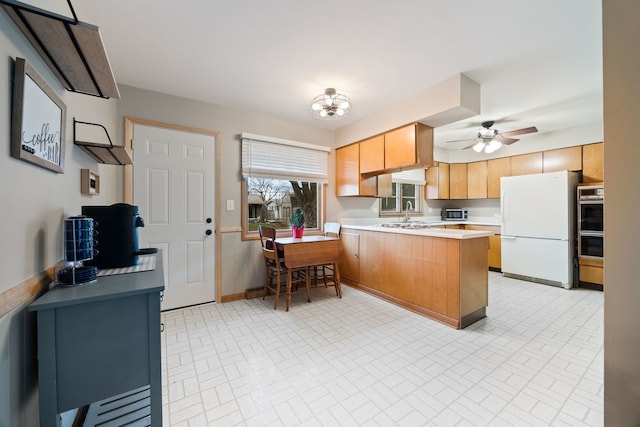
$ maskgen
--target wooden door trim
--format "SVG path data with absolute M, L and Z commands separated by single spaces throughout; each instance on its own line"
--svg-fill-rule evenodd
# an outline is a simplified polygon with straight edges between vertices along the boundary
M 222 302 L 222 261 L 221 257 L 222 249 L 222 239 L 220 238 L 221 226 L 220 222 L 221 214 L 221 149 L 222 143 L 219 132 L 207 129 L 193 127 L 128 116 L 124 116 L 124 146 L 133 152 L 133 131 L 134 125 L 143 125 L 160 128 L 182 131 L 211 136 L 215 138 L 214 157 L 214 177 L 215 181 L 214 190 L 214 231 L 215 259 L 214 263 L 215 267 L 215 296 L 216 302 Z M 126 165 L 124 171 L 124 203 L 133 204 L 133 165 Z

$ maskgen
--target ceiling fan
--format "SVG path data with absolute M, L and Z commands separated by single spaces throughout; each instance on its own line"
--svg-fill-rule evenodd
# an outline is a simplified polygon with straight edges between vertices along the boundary
M 519 140 L 519 139 L 512 137 L 537 132 L 537 128 L 533 126 L 512 131 L 499 133 L 498 130 L 493 128 L 495 121 L 486 121 L 481 124 L 482 128 L 478 129 L 476 139 L 467 139 L 463 140 L 447 141 L 449 143 L 467 141 L 474 141 L 474 143 L 463 148 L 464 149 L 472 148 L 477 152 L 493 153 L 503 145 L 509 145 Z

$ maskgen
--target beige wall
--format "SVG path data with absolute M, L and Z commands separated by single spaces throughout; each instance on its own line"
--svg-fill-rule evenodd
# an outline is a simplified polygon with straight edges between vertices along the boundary
M 639 256 L 640 229 L 637 225 L 637 215 L 640 210 L 640 192 L 637 187 L 638 179 L 637 170 L 640 159 L 640 144 L 638 136 L 638 119 L 640 115 L 640 56 L 637 51 L 640 38 L 640 2 L 624 0 L 603 0 L 604 97 L 605 161 L 605 252 L 606 256 L 605 279 L 605 391 L 605 426 L 611 427 L 640 425 L 640 274 L 638 266 Z
M 102 123 L 112 135 L 115 131 L 115 101 L 65 92 L 48 68 L 4 12 L 0 12 L 0 105 L 0 221 L 0 294 L 42 271 L 62 259 L 62 221 L 65 216 L 80 215 L 82 204 L 110 204 L 118 201 L 118 180 L 121 186 L 121 167 L 98 164 L 73 144 L 73 119 Z M 67 106 L 64 174 L 58 174 L 11 157 L 9 152 L 13 63 L 15 57 L 23 57 L 30 63 Z M 35 316 L 24 309 L 30 301 L 26 301 L 0 319 L 0 426 L 37 425 L 37 386 L 35 344 Z M 101 196 L 85 196 L 80 193 L 80 172 L 81 168 L 87 168 L 101 174 Z
M 222 230 L 222 265 L 222 284 L 222 296 L 239 293 L 262 284 L 263 272 L 259 247 L 256 241 L 242 241 L 240 231 L 225 232 L 225 229 L 241 227 L 241 203 L 240 146 L 238 135 L 243 132 L 280 138 L 327 146 L 334 146 L 333 131 L 294 124 L 275 118 L 246 111 L 241 111 L 210 104 L 125 86 L 120 86 L 121 98 L 117 104 L 118 140 L 122 142 L 124 117 L 128 116 L 179 125 L 205 129 L 219 132 L 217 143 L 221 144 L 221 195 L 215 202 L 222 203 L 221 216 L 219 223 Z M 329 186 L 328 208 L 329 212 L 335 211 L 336 200 L 332 182 Z M 226 200 L 234 200 L 236 209 L 232 212 L 226 211 Z M 329 162 L 331 176 L 334 168 L 334 154 L 332 150 Z

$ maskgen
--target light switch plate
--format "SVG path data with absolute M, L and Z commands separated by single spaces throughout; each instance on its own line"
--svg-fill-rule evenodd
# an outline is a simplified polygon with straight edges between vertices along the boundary
M 226 210 L 229 211 L 234 211 L 235 209 L 235 204 L 233 199 L 231 199 L 226 201 Z

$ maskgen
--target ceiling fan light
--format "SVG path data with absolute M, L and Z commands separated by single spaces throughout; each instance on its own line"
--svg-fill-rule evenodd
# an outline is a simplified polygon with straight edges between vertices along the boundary
M 492 140 L 486 147 L 485 151 L 486 153 L 490 153 L 494 152 L 499 149 L 502 145 L 501 143 L 495 140 Z
M 478 153 L 482 152 L 482 151 L 485 147 L 485 143 L 480 141 L 481 142 L 477 142 L 473 147 L 474 151 L 478 152 Z
M 317 102 L 314 102 L 311 107 L 313 111 L 319 111 L 323 108 L 321 104 Z

